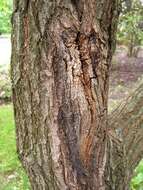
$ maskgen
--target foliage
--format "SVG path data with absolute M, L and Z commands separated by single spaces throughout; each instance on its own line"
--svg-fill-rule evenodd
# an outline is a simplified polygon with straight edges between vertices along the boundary
M 22 168 L 17 156 L 16 150 L 15 133 L 15 129 L 13 116 L 13 112 L 12 105 L 5 105 L 0 107 L 0 190 L 29 190 L 29 187 L 28 180 Z
M 118 28 L 117 39 L 119 44 L 123 44 L 128 46 L 129 50 L 129 54 L 131 57 L 134 52 L 134 47 L 135 47 L 143 45 L 143 32 L 140 30 L 142 30 L 139 26 L 143 19 L 143 6 L 139 0 L 133 0 L 132 2 L 132 6 L 130 9 L 130 10 L 125 9 L 125 11 L 123 8 L 123 11 L 120 17 Z M 125 6 L 124 4 L 123 7 Z
M 11 29 L 11 24 L 10 19 L 11 21 L 12 6 L 12 2 L 14 1 L 10 0 L 0 0 L 0 33 L 10 33 Z

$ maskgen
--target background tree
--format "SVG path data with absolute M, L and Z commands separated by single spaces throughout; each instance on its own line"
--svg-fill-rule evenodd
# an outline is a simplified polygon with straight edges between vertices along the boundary
M 17 135 L 17 144 L 19 156 L 28 175 L 30 180 L 32 189 L 57 189 L 99 190 L 108 189 L 125 190 L 129 189 L 129 183 L 134 169 L 141 158 L 142 154 L 142 108 L 142 85 L 128 101 L 112 113 L 109 121 L 107 112 L 109 80 L 109 72 L 112 55 L 115 48 L 115 38 L 117 27 L 120 6 L 118 0 L 103 0 L 102 2 L 98 0 L 77 0 L 47 1 L 43 0 L 39 1 L 26 1 L 20 0 L 14 2 L 12 45 L 12 62 L 11 67 L 13 97 Z
M 130 0 L 128 1 L 130 2 L 126 1 L 122 4 L 122 12 L 120 16 L 118 28 L 117 38 L 118 44 L 127 46 L 128 48 L 128 54 L 130 57 L 133 56 L 137 56 L 137 54 L 140 48 L 143 44 L 143 36 L 142 27 L 140 27 L 141 24 L 143 20 L 143 5 L 140 0 L 136 0 L 130 1 Z
M 10 19 L 11 21 L 10 17 L 11 19 L 12 5 L 12 0 L 1 0 L 0 3 L 0 34 L 5 33 L 10 33 L 11 31 L 11 24 Z

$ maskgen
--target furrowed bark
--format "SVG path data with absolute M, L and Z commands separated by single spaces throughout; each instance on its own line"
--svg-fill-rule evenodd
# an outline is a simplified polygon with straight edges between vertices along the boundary
M 143 108 L 142 110 L 143 104 L 143 85 L 142 83 L 130 97 L 124 101 L 122 103 L 111 115 L 109 118 L 109 126 L 111 129 L 110 134 L 115 136 L 122 141 L 122 145 L 124 148 L 124 157 L 126 157 L 126 167 L 128 171 L 129 179 L 132 175 L 135 168 L 141 159 L 143 155 L 143 126 Z
M 110 64 L 115 42 L 115 34 L 117 25 L 118 13 L 118 1 L 112 0 L 101 1 L 97 0 L 74 0 L 50 1 L 44 0 L 36 1 L 28 0 L 26 1 L 20 0 L 14 2 L 13 24 L 12 45 L 12 59 L 11 68 L 13 99 L 14 104 L 17 138 L 17 144 L 19 156 L 28 175 L 31 183 L 32 189 L 40 190 L 67 190 L 90 190 L 121 189 L 118 180 L 125 179 L 112 171 L 108 162 L 111 155 L 107 153 L 112 151 L 112 144 L 108 141 L 107 122 L 107 106 L 109 79 L 109 72 Z M 115 180 L 110 181 L 114 176 L 115 174 Z

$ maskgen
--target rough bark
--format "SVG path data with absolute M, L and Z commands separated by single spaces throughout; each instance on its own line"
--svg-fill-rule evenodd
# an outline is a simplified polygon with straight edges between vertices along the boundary
M 132 161 L 126 160 L 128 145 L 127 141 L 116 132 L 114 122 L 108 125 L 107 112 L 107 106 L 109 82 L 109 72 L 111 59 L 115 44 L 115 36 L 117 23 L 119 12 L 118 0 L 61 0 L 50 1 L 44 0 L 21 0 L 17 1 L 15 0 L 14 5 L 13 21 L 12 48 L 12 67 L 11 67 L 13 98 L 14 105 L 17 137 L 17 144 L 19 156 L 23 165 L 26 170 L 30 180 L 32 189 L 37 190 L 102 190 L 106 189 L 115 190 L 127 190 L 129 187 L 130 173 L 128 165 Z
M 117 109 L 113 111 L 109 118 L 109 125 L 110 127 L 109 132 L 111 136 L 113 135 L 114 137 L 117 136 L 121 143 L 124 148 L 124 154 L 126 158 L 126 167 L 128 175 L 128 182 L 131 178 L 134 170 L 137 165 L 142 158 L 143 156 L 143 130 L 142 126 L 143 120 L 143 108 L 142 110 L 143 104 L 143 84 L 140 84 L 139 86 L 132 95 L 131 95 L 124 101 L 122 103 Z

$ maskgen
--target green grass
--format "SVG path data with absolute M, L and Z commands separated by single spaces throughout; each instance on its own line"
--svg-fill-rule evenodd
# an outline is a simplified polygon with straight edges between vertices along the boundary
M 143 159 L 139 164 L 135 170 L 135 173 L 133 179 L 131 180 L 131 184 L 132 190 L 143 190 Z
M 22 168 L 17 156 L 16 149 L 15 132 L 15 128 L 13 116 L 13 112 L 12 105 L 2 105 L 4 106 L 0 106 L 0 190 L 29 190 L 29 187 L 28 180 Z

